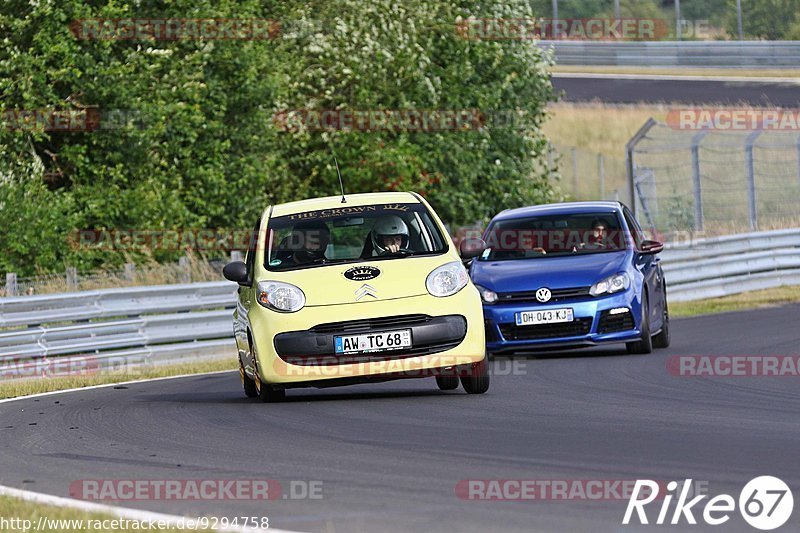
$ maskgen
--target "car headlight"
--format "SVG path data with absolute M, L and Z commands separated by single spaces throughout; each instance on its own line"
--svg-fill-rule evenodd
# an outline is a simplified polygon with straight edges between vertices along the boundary
M 613 275 L 595 283 L 590 290 L 590 294 L 594 296 L 615 293 L 629 288 L 631 281 L 629 275 L 623 272 Z
M 452 262 L 441 266 L 431 271 L 426 280 L 426 288 L 431 295 L 438 297 L 444 297 L 452 295 L 456 293 L 466 286 L 469 280 L 468 273 L 461 262 Z
M 281 312 L 295 312 L 304 307 L 306 301 L 305 296 L 301 289 L 293 285 L 286 283 L 274 281 L 260 281 L 257 285 L 257 300 L 259 304 L 270 309 Z
M 488 289 L 479 285 L 475 285 L 481 296 L 481 298 L 484 303 L 491 304 L 495 303 L 498 299 L 498 296 L 496 292 Z

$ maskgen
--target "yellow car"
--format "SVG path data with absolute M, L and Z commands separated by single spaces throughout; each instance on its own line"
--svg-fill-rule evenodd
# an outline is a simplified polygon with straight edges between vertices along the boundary
M 435 376 L 440 390 L 453 390 L 461 383 L 467 393 L 485 393 L 489 386 L 481 299 L 462 262 L 480 255 L 486 245 L 479 239 L 465 239 L 458 254 L 443 224 L 427 202 L 415 193 L 368 193 L 300 201 L 267 207 L 255 229 L 245 262 L 232 262 L 224 267 L 224 277 L 241 285 L 233 323 L 245 395 L 267 401 L 283 400 L 287 387 L 323 387 L 415 377 Z

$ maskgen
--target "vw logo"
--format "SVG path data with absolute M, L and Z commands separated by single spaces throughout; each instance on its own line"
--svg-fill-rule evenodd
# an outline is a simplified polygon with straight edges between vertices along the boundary
M 360 288 L 355 291 L 356 301 L 359 301 L 367 296 L 370 296 L 375 299 L 378 299 L 377 295 L 377 291 L 371 285 L 364 283 Z
M 550 290 L 547 288 L 541 288 L 536 291 L 536 298 L 539 302 L 544 303 L 550 301 L 552 295 Z

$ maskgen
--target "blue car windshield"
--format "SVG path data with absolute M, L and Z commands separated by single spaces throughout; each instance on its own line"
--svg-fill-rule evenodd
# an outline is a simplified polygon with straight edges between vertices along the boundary
M 616 213 L 606 212 L 536 216 L 498 221 L 489 227 L 485 236 L 487 248 L 478 260 L 487 261 L 548 258 L 569 255 L 615 252 L 627 249 L 627 239 Z

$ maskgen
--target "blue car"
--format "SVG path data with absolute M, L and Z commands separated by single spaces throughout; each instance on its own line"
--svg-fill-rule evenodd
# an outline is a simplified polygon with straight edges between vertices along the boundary
M 670 344 L 669 317 L 664 276 L 657 254 L 663 250 L 663 243 L 645 239 L 643 231 L 629 209 L 619 202 L 577 202 L 535 206 L 503 211 L 491 221 L 483 236 L 487 248 L 470 265 L 470 274 L 482 297 L 488 353 L 492 354 L 551 349 L 565 349 L 625 342 L 629 353 L 650 353 L 653 348 L 665 348 Z

